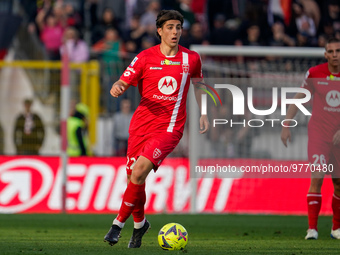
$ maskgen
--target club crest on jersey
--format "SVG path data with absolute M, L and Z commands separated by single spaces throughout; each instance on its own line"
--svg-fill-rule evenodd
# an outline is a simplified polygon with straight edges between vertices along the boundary
M 162 153 L 160 149 L 156 148 L 153 153 L 153 158 L 155 159 L 161 156 Z
M 184 73 L 188 73 L 189 71 L 189 64 L 187 64 L 183 63 L 182 66 L 183 71 Z
M 326 101 L 329 106 L 334 107 L 338 107 L 340 104 L 340 92 L 335 90 L 331 90 L 333 91 L 329 91 L 326 96 Z
M 177 87 L 177 82 L 174 77 L 168 76 L 164 76 L 166 77 L 161 78 L 158 83 L 158 88 L 160 92 L 166 95 L 170 95 L 176 91 Z

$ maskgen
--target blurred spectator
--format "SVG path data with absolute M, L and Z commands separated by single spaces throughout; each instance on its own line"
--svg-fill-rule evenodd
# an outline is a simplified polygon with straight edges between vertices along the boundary
M 51 10 L 51 12 L 55 17 L 57 21 L 57 25 L 58 24 L 64 27 L 67 26 L 67 14 L 65 10 L 65 6 L 63 0 L 58 0 L 60 1 L 52 1 L 53 3 Z
M 315 0 L 299 0 L 303 6 L 306 14 L 307 16 L 312 18 L 314 22 L 316 29 L 318 30 L 320 24 L 321 16 L 321 12 L 319 7 Z
M 151 26 L 155 28 L 155 21 L 160 10 L 160 4 L 158 0 L 151 0 L 145 12 L 141 15 L 140 20 L 140 25 L 144 27 L 147 27 L 151 25 Z
M 110 94 L 110 90 L 112 85 L 113 80 L 118 79 L 119 74 L 122 73 L 123 65 L 121 56 L 122 48 L 122 42 L 117 30 L 113 28 L 107 28 L 105 32 L 104 38 L 96 43 L 96 44 L 92 46 L 92 51 L 98 54 L 101 62 L 102 73 L 103 79 L 103 92 L 105 96 L 103 97 L 106 108 L 107 111 L 112 113 L 113 109 L 112 98 Z
M 66 44 L 66 48 L 68 49 L 69 56 L 69 60 L 72 62 L 81 63 L 81 62 L 85 62 L 89 60 L 89 48 L 85 41 L 79 38 L 79 34 L 78 30 L 74 27 L 69 27 L 64 31 L 63 40 L 65 45 L 63 45 L 62 45 L 60 49 L 61 55 L 64 50 L 65 50 L 65 46 Z
M 25 12 L 27 16 L 28 20 L 27 19 L 28 25 L 27 25 L 29 33 L 36 33 L 36 25 L 35 21 L 37 13 L 37 7 L 38 9 L 37 3 L 36 1 L 26 0 L 20 0 L 20 1 Z
M 333 37 L 335 32 L 333 25 L 334 24 L 330 21 L 325 22 L 323 24 L 322 31 L 323 31 L 322 33 L 327 36 L 327 38 Z
M 31 108 L 33 101 L 30 99 L 24 99 L 24 113 L 21 114 L 16 118 L 14 130 L 14 142 L 16 149 L 18 155 L 38 155 L 41 147 L 44 140 L 45 132 L 43 123 L 41 119 L 37 114 L 32 112 Z
M 179 44 L 183 46 L 183 47 L 190 48 L 190 26 L 189 22 L 185 21 L 184 20 L 182 31 L 182 33 Z
M 205 9 L 207 0 L 194 0 L 196 1 L 191 1 L 191 6 L 190 6 L 193 13 L 195 14 L 197 20 L 198 19 L 200 18 L 198 17 L 205 14 Z M 238 0 L 241 1 L 245 1 L 243 0 Z
M 89 109 L 86 105 L 82 103 L 78 103 L 75 108 L 74 114 L 68 118 L 67 123 L 67 142 L 68 140 L 67 154 L 72 157 L 83 156 L 87 156 L 91 155 L 90 151 L 88 138 L 87 131 L 88 123 Z
M 38 14 L 36 18 L 36 22 L 38 26 L 40 32 L 40 36 L 41 40 L 44 45 L 50 60 L 59 60 L 60 58 L 59 50 L 62 43 L 62 39 L 64 27 L 57 19 L 54 13 L 50 13 L 48 9 L 44 7 Z
M 129 127 L 131 119 L 133 114 L 131 111 L 131 103 L 130 99 L 122 99 L 120 103 L 120 112 L 115 113 L 113 117 L 113 132 L 114 142 L 115 156 L 126 156 L 127 150 L 128 141 L 129 133 Z
M 142 39 L 142 42 L 140 51 L 142 51 L 151 47 L 155 45 L 155 42 L 153 37 L 148 36 L 144 36 Z
M 302 34 L 304 36 L 309 37 L 312 39 L 316 37 L 317 30 L 313 19 L 307 15 L 304 9 L 304 6 L 299 2 L 294 2 L 292 5 L 292 18 L 289 26 L 288 31 L 290 35 L 296 37 L 298 33 Z
M 111 28 L 111 27 L 117 29 L 115 30 L 119 31 L 119 20 L 117 20 L 113 11 L 111 8 L 105 8 L 100 19 L 98 24 L 95 25 L 92 31 L 91 37 L 91 41 L 93 45 L 94 44 L 103 38 L 105 34 L 106 29 Z
M 324 2 L 325 10 L 322 20 L 322 28 L 324 33 L 329 34 L 324 30 L 328 28 L 324 28 L 329 25 L 333 31 L 333 33 L 336 31 L 340 30 L 340 2 L 337 0 L 328 0 Z
M 121 48 L 121 39 L 116 29 L 112 27 L 110 27 L 106 29 L 104 37 L 95 44 L 92 46 L 92 50 L 96 53 L 100 53 L 101 59 L 105 62 L 118 62 L 120 61 L 120 57 L 119 53 Z
M 210 34 L 209 42 L 214 45 L 234 45 L 236 39 L 237 39 L 238 35 L 238 31 L 239 25 L 236 20 L 229 20 L 227 24 L 229 24 L 227 28 L 225 16 L 223 14 L 219 14 L 215 17 L 214 21 L 214 25 L 212 30 Z
M 225 16 L 226 20 L 233 19 L 236 17 L 239 17 L 240 13 L 237 11 L 239 10 L 238 5 L 239 3 L 243 3 L 245 1 L 224 0 L 207 0 L 207 11 L 206 9 L 207 14 L 209 31 L 213 31 L 214 21 L 215 17 L 219 14 L 223 14 Z
M 263 4 L 264 3 L 260 0 L 249 0 L 246 7 L 245 15 L 241 20 L 237 19 L 235 20 L 241 23 L 239 27 L 239 31 L 238 36 L 242 41 L 246 41 L 246 39 L 249 35 L 249 28 L 254 25 L 256 25 L 259 29 L 259 34 L 260 38 L 259 38 L 261 42 L 260 45 L 262 45 L 262 43 L 267 42 L 267 41 L 270 36 L 270 27 L 268 23 L 267 14 L 267 5 Z
M 283 24 L 280 21 L 276 21 L 272 26 L 271 31 L 272 29 L 272 36 L 269 41 L 269 46 L 280 46 L 278 47 L 287 46 L 295 46 L 295 40 L 285 33 L 285 28 Z
M 287 0 L 283 1 L 279 0 L 269 0 L 268 3 L 267 13 L 269 26 L 270 25 L 271 26 L 277 21 L 279 21 L 285 24 L 285 26 L 288 26 L 290 22 L 291 18 L 291 9 L 292 1 L 294 0 Z
M 151 0 L 149 3 L 145 13 L 141 15 L 140 19 L 140 23 L 141 29 L 138 31 L 142 32 L 144 30 L 145 32 L 142 36 L 142 46 L 141 44 L 142 49 L 146 49 L 145 46 L 143 48 L 143 41 L 144 37 L 147 37 L 147 41 L 153 46 L 154 45 L 158 42 L 158 38 L 156 36 L 156 32 L 155 21 L 160 10 L 160 4 L 158 0 Z
M 312 46 L 312 42 L 311 42 L 309 37 L 305 34 L 304 33 L 300 33 L 298 32 L 296 36 L 296 46 L 299 47 L 308 47 Z
M 191 9 L 191 6 L 192 0 L 179 0 L 179 5 L 177 9 L 183 16 L 184 20 L 185 20 L 191 24 L 189 25 L 193 25 L 196 22 L 195 15 Z
M 336 30 L 338 31 L 335 31 L 335 36 L 334 34 L 335 38 L 336 38 L 340 40 L 340 30 Z
M 144 12 L 147 5 L 148 1 L 144 0 L 98 0 L 97 7 L 97 16 L 100 18 L 105 8 L 110 8 L 114 13 L 116 19 L 121 22 L 121 26 L 120 29 L 124 29 L 128 28 L 129 24 L 129 21 L 133 15 L 137 14 L 139 15 L 143 13 Z
M 123 37 L 125 41 L 134 41 L 137 49 L 136 52 L 140 52 L 142 41 L 143 35 L 144 37 L 147 33 L 146 32 L 146 28 L 140 25 L 140 18 L 138 15 L 134 15 L 131 19 L 129 28 L 125 30 Z
M 197 23 L 192 24 L 189 35 L 189 45 L 196 44 L 207 44 L 207 41 L 204 33 L 203 28 L 201 23 L 195 22 Z
M 79 63 L 85 62 L 89 60 L 90 55 L 90 51 L 88 46 L 86 42 L 79 38 L 79 31 L 74 27 L 67 27 L 64 33 L 63 40 L 64 44 L 60 47 L 60 52 L 61 56 L 67 49 L 68 56 L 70 62 Z M 79 90 L 80 78 L 80 70 L 70 70 L 70 79 L 71 97 L 76 99 Z
M 64 9 L 66 17 L 66 26 L 72 26 L 78 29 L 79 30 L 81 30 L 83 25 L 82 22 L 82 18 L 78 11 L 76 11 L 73 4 L 71 3 L 65 3 L 65 7 Z
M 125 47 L 125 51 L 127 54 L 126 58 L 129 59 L 131 59 L 131 56 L 135 56 L 138 51 L 138 48 L 136 42 L 133 40 L 129 40 L 124 43 Z
M 246 31 L 247 33 L 246 39 L 242 40 L 242 45 L 251 46 L 264 46 L 265 44 L 266 43 L 262 40 L 260 32 L 260 27 L 256 24 L 250 24 Z
M 317 46 L 320 47 L 324 48 L 327 42 L 327 36 L 324 34 L 322 34 L 318 36 L 318 41 Z
M 125 22 L 125 26 L 123 27 L 129 29 L 130 21 L 132 17 L 136 15 L 140 17 L 141 16 L 144 14 L 147 9 L 149 5 L 151 0 L 125 0 L 125 16 L 124 18 Z

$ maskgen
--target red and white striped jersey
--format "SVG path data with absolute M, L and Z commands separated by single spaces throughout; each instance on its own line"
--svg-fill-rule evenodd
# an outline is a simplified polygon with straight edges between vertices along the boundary
M 179 50 L 175 56 L 166 56 L 161 53 L 159 44 L 139 53 L 127 68 L 120 78 L 130 85 L 138 86 L 141 97 L 141 101 L 132 118 L 130 125 L 129 133 L 136 135 L 143 135 L 147 133 L 172 132 L 176 131 L 183 132 L 186 119 L 186 109 L 187 95 L 190 83 L 190 78 L 198 78 L 202 79 L 201 60 L 198 54 L 179 45 Z

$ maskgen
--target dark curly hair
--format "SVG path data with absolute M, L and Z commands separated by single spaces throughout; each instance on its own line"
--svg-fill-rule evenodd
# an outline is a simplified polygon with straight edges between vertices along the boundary
M 178 20 L 181 22 L 181 26 L 183 26 L 184 19 L 181 13 L 175 10 L 163 10 L 157 15 L 156 24 L 157 29 L 162 27 L 165 22 L 169 20 Z M 161 38 L 157 31 L 156 30 L 156 34 L 159 39 L 161 39 Z

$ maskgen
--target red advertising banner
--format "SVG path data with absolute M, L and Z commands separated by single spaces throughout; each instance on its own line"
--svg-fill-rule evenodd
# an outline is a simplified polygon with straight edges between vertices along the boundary
M 209 176 L 206 171 L 202 178 L 190 178 L 189 160 L 181 158 L 167 158 L 156 173 L 150 173 L 147 179 L 146 190 L 147 194 L 146 213 L 186 213 L 190 212 L 191 188 L 191 180 L 197 181 L 196 208 L 198 213 L 259 213 L 282 214 L 307 214 L 306 196 L 310 180 L 306 178 L 276 178 L 265 176 L 262 172 L 263 178 L 259 175 L 254 176 L 248 172 L 239 172 L 231 178 L 222 178 L 215 174 Z M 60 161 L 59 157 L 42 157 L 0 156 L 0 213 L 59 213 L 62 207 L 61 194 L 62 178 L 61 174 Z M 126 187 L 125 158 L 113 158 L 84 157 L 80 158 L 71 158 L 68 165 L 66 207 L 67 211 L 71 213 L 116 213 L 120 206 L 122 197 Z M 269 165 L 273 167 L 283 165 L 294 164 L 298 162 L 280 162 L 272 160 L 253 160 L 249 159 L 235 160 L 226 159 L 220 160 L 211 159 L 200 162 L 200 166 L 212 162 L 217 166 L 235 166 L 238 170 L 242 166 L 247 167 Z M 330 178 L 326 178 L 323 187 L 323 203 L 321 213 L 328 215 L 332 213 L 331 206 L 331 200 L 333 188 Z

